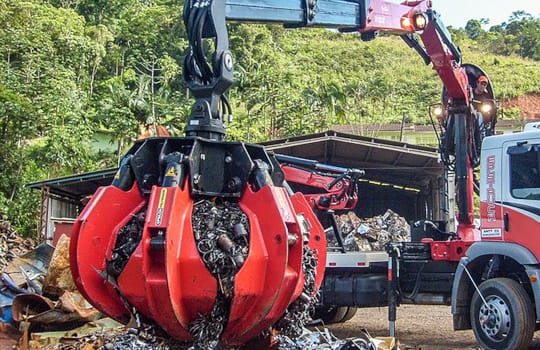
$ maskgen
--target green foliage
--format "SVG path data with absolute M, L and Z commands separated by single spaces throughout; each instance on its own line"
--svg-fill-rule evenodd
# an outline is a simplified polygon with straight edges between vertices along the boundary
M 230 93 L 236 105 L 245 105 L 236 117 L 237 121 L 232 127 L 256 129 L 259 124 L 264 130 L 265 139 L 327 130 L 336 124 L 365 123 L 385 123 L 401 121 L 405 114 L 410 121 L 424 122 L 427 105 L 438 98 L 440 84 L 431 68 L 424 66 L 414 52 L 410 51 L 399 39 L 387 37 L 368 43 L 361 42 L 358 35 L 344 35 L 324 30 L 284 30 L 278 27 L 240 25 L 233 28 L 230 40 L 241 43 L 240 50 L 236 53 L 238 86 Z M 255 51 L 258 55 L 258 60 L 252 59 Z
M 182 82 L 183 56 L 187 45 L 182 19 L 182 1 L 163 0 L 0 0 L 0 155 L 3 161 L 0 179 L 0 211 L 6 212 L 22 233 L 31 234 L 36 226 L 39 194 L 25 189 L 24 184 L 52 177 L 115 166 L 116 154 L 97 154 L 89 145 L 96 133 L 105 129 L 119 145 L 120 154 L 130 147 L 141 124 L 154 122 L 165 125 L 177 135 L 181 135 L 193 103 Z M 235 84 L 228 93 L 235 117 L 228 125 L 227 139 L 253 142 L 323 131 L 340 124 L 384 124 L 401 122 L 428 123 L 427 106 L 440 98 L 441 84 L 432 68 L 423 64 L 422 60 L 397 37 L 383 36 L 371 42 L 362 42 L 357 34 L 344 34 L 322 29 L 287 30 L 277 25 L 243 24 L 229 24 L 230 46 L 235 58 Z M 482 19 L 469 21 L 465 29 L 451 28 L 455 41 L 463 50 L 464 61 L 478 64 L 491 76 L 499 99 L 540 91 L 540 20 L 522 12 L 516 12 L 507 23 L 485 30 L 487 22 Z
M 522 120 L 522 117 L 520 109 L 516 107 L 508 109 L 506 109 L 501 111 L 505 119 L 512 120 Z
M 507 21 L 501 25 L 492 26 L 488 32 L 484 32 L 476 38 L 483 49 L 496 54 L 507 55 L 516 55 L 525 58 L 529 58 L 537 61 L 540 60 L 540 18 L 535 18 L 530 14 L 523 11 L 515 11 Z
M 473 40 L 478 38 L 485 32 L 482 28 L 482 24 L 479 20 L 473 19 L 468 21 L 465 27 L 465 31 L 468 37 Z

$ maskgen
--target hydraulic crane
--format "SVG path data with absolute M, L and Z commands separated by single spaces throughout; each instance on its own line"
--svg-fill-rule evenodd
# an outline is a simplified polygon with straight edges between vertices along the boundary
M 446 115 L 442 125 L 444 132 L 441 152 L 446 164 L 454 170 L 456 178 L 458 211 L 457 215 L 459 240 L 455 244 L 466 245 L 479 239 L 473 223 L 474 209 L 473 197 L 474 179 L 473 170 L 477 165 L 481 140 L 478 136 L 478 120 L 474 109 L 471 88 L 479 76 L 487 74 L 473 64 L 463 64 L 459 48 L 453 43 L 451 36 L 436 12 L 431 9 L 431 0 L 408 1 L 398 4 L 387 1 L 306 1 L 297 2 L 283 1 L 263 2 L 240 0 L 223 2 L 213 1 L 206 7 L 200 7 L 196 1 L 186 3 L 185 17 L 191 48 L 184 65 L 185 80 L 197 99 L 186 131 L 188 135 L 203 135 L 220 139 L 224 136 L 223 114 L 230 110 L 223 93 L 232 82 L 232 57 L 227 48 L 227 33 L 224 27 L 223 11 L 228 20 L 283 23 L 287 27 L 315 27 L 336 28 L 343 32 L 360 32 L 363 40 L 372 40 L 382 31 L 399 35 L 409 46 L 417 51 L 426 64 L 431 64 L 443 83 L 443 91 Z M 204 57 L 202 43 L 204 37 L 212 37 L 216 43 L 212 69 Z M 190 18 L 203 18 L 195 27 Z M 497 119 L 492 118 L 488 127 L 493 129 Z M 493 88 L 489 84 L 489 91 L 493 96 Z M 490 114 L 497 113 L 494 107 Z M 218 100 L 224 105 L 220 109 Z
M 288 27 L 315 27 L 336 28 L 343 32 L 360 32 L 363 40 L 375 39 L 379 30 L 399 35 L 420 54 L 426 64 L 431 64 L 443 82 L 447 99 L 448 120 L 453 136 L 444 149 L 454 158 L 460 198 L 458 239 L 445 245 L 451 259 L 458 260 L 464 252 L 456 254 L 453 245 L 464 246 L 475 240 L 476 232 L 472 223 L 472 184 L 471 131 L 476 123 L 472 108 L 469 80 L 481 71 L 475 66 L 468 70 L 461 64 L 461 56 L 429 0 L 409 1 L 400 4 L 379 0 L 264 0 L 186 0 L 183 12 L 190 46 L 184 62 L 184 79 L 195 99 L 183 138 L 154 138 L 138 141 L 126 155 L 112 184 L 98 190 L 76 221 L 71 246 L 71 263 L 74 280 L 82 293 L 100 311 L 120 321 L 139 320 L 152 321 L 176 339 L 194 342 L 200 349 L 242 345 L 270 329 L 294 336 L 307 321 L 324 274 L 326 253 L 325 233 L 305 195 L 288 191 L 287 170 L 283 171 L 277 158 L 258 145 L 224 141 L 225 129 L 223 121 L 231 109 L 225 94 L 233 81 L 233 58 L 228 46 L 226 20 L 282 23 Z M 209 63 L 207 42 L 213 42 L 213 54 Z M 439 249 L 440 259 L 449 259 Z

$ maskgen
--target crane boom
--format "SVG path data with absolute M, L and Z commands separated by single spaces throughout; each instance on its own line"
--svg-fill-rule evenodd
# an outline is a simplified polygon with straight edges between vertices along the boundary
M 275 22 L 283 24 L 287 27 L 300 27 L 307 26 L 331 28 L 336 28 L 343 32 L 357 31 L 361 33 L 363 38 L 367 40 L 374 38 L 379 31 L 383 31 L 401 35 L 408 44 L 416 49 L 423 58 L 427 64 L 432 63 L 452 98 L 463 101 L 467 103 L 469 99 L 468 84 L 464 70 L 459 67 L 461 56 L 459 49 L 452 40 L 450 34 L 437 13 L 431 9 L 431 1 L 407 1 L 399 4 L 388 1 L 370 0 L 349 1 L 343 0 L 299 0 L 295 1 L 279 0 L 274 0 L 262 2 L 254 0 L 226 0 L 226 19 L 236 21 Z M 406 19 L 412 19 L 419 14 L 425 15 L 427 20 L 426 26 L 419 34 L 425 47 L 421 46 L 413 34 L 419 31 L 414 25 L 406 25 Z
M 291 26 L 314 26 L 330 28 L 350 27 L 359 28 L 364 26 L 367 13 L 367 1 L 356 2 L 343 0 L 296 0 L 292 1 L 284 0 L 271 0 L 267 1 L 247 0 L 226 0 L 226 19 L 236 21 L 273 22 Z

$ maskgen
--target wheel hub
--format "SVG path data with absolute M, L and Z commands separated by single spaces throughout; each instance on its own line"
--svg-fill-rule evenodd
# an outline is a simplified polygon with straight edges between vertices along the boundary
M 497 296 L 490 296 L 486 298 L 486 302 L 480 307 L 479 314 L 479 319 L 482 331 L 492 340 L 499 341 L 505 338 L 508 334 L 511 324 L 510 311 L 505 301 L 501 298 Z

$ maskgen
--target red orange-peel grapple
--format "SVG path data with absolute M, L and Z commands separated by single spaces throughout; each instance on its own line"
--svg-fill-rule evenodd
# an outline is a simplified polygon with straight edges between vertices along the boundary
M 106 315 L 126 324 L 135 315 L 151 320 L 174 338 L 185 341 L 196 341 L 203 322 L 214 322 L 217 313 L 222 326 L 213 335 L 229 346 L 244 344 L 277 323 L 293 304 L 311 303 L 321 284 L 325 267 L 326 241 L 323 229 L 306 200 L 300 193 L 292 194 L 285 189 L 283 175 L 275 159 L 260 146 L 236 142 L 214 141 L 196 137 L 180 138 L 155 138 L 138 141 L 126 155 L 112 184 L 98 189 L 77 219 L 71 241 L 70 256 L 72 272 L 76 285 L 89 302 Z

